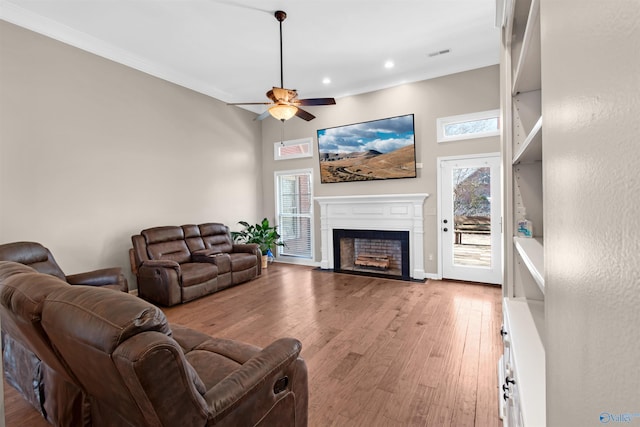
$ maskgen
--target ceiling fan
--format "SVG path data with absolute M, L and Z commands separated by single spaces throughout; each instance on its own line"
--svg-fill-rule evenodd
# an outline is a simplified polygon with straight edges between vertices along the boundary
M 298 106 L 311 106 L 332 105 L 336 103 L 334 98 L 321 98 L 297 99 L 298 95 L 296 90 L 288 89 L 284 88 L 283 79 L 282 38 L 282 22 L 286 19 L 287 15 L 284 11 L 276 11 L 274 15 L 280 26 L 280 71 L 281 83 L 280 87 L 274 87 L 265 94 L 273 102 L 230 103 L 226 105 L 270 105 L 267 111 L 257 116 L 255 120 L 262 120 L 270 115 L 279 120 L 284 121 L 296 116 L 304 120 L 309 121 L 316 117 Z

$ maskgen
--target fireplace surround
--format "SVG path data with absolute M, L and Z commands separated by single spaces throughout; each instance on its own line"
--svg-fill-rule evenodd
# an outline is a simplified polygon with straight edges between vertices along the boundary
M 408 244 L 408 276 L 413 279 L 422 280 L 426 278 L 424 270 L 424 225 L 423 208 L 424 202 L 429 195 L 425 193 L 418 194 L 376 195 L 334 196 L 315 198 L 320 207 L 321 233 L 321 247 L 322 257 L 320 268 L 325 269 L 335 269 L 334 248 L 334 229 L 385 231 L 405 231 L 409 233 Z

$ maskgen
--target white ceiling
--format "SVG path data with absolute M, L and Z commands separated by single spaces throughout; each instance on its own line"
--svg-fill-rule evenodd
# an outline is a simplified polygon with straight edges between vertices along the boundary
M 283 23 L 284 87 L 298 90 L 299 98 L 322 97 L 343 97 L 499 63 L 499 32 L 495 25 L 495 0 L 229 0 L 0 0 L 0 18 L 64 42 L 227 102 L 268 101 L 264 93 L 273 86 L 280 86 L 279 25 L 273 14 L 277 10 L 283 10 L 289 15 Z M 450 49 L 451 53 L 430 57 L 431 53 Z M 390 69 L 383 67 L 389 59 L 396 65 Z M 325 77 L 331 78 L 331 84 L 322 84 Z

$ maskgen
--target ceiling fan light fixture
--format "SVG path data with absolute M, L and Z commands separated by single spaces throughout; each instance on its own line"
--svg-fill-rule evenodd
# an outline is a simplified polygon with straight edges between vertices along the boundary
M 298 111 L 298 107 L 294 105 L 280 104 L 276 104 L 272 106 L 268 109 L 271 116 L 279 120 L 284 121 L 290 119 L 295 116 Z
M 270 107 L 259 115 L 253 120 L 262 120 L 269 116 L 269 115 L 283 122 L 290 119 L 294 116 L 306 121 L 313 120 L 316 116 L 297 106 L 310 106 L 333 105 L 336 103 L 335 98 L 318 98 L 298 99 L 297 91 L 285 88 L 283 81 L 283 62 L 282 23 L 286 18 L 286 13 L 282 11 L 276 11 L 274 15 L 279 23 L 280 31 L 280 87 L 274 87 L 266 93 L 267 98 L 272 102 L 231 103 L 226 105 L 269 105 Z M 331 83 L 328 80 L 325 84 Z

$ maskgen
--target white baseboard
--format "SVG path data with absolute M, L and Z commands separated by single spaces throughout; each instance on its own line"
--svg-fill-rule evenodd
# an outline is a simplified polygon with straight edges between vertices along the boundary
M 315 267 L 319 267 L 321 263 L 309 259 L 292 257 L 278 256 L 280 257 L 275 258 L 274 262 L 289 264 L 301 265 Z

